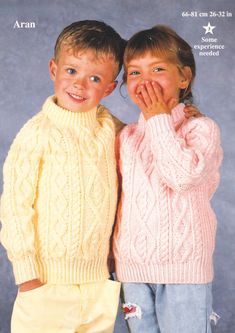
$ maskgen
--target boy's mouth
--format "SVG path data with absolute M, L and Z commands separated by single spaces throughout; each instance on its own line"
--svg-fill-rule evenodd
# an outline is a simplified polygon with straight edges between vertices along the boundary
M 68 93 L 69 96 L 74 100 L 78 102 L 82 102 L 88 99 L 84 97 L 83 96 L 72 93 Z

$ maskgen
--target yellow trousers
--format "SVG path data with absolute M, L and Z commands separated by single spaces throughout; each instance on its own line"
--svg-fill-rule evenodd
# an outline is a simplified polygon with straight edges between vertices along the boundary
M 101 282 L 77 285 L 56 285 L 46 284 L 41 287 L 25 292 L 18 292 L 13 309 L 11 325 L 11 333 L 109 333 L 113 332 L 119 301 L 120 283 L 115 281 L 107 280 Z

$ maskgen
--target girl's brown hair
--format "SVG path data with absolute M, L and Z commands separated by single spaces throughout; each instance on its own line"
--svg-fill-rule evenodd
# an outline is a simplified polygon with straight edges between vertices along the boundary
M 160 55 L 179 66 L 179 69 L 186 66 L 190 67 L 192 74 L 191 81 L 187 89 L 181 89 L 179 98 L 181 103 L 186 100 L 190 100 L 192 102 L 193 97 L 192 95 L 191 86 L 195 77 L 196 73 L 196 67 L 192 49 L 188 43 L 184 40 L 173 30 L 167 26 L 157 25 L 150 29 L 141 31 L 132 36 L 129 40 L 126 47 L 124 54 L 124 67 L 123 82 L 126 83 L 127 77 L 127 66 L 130 61 L 131 60 L 140 56 L 150 51 L 154 55 Z

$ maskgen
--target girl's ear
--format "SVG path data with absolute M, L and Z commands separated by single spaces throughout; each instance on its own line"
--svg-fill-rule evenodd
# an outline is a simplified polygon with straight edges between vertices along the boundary
M 52 58 L 49 62 L 49 73 L 52 81 L 55 81 L 56 74 L 57 70 L 57 65 L 54 58 Z
M 189 85 L 192 79 L 192 72 L 190 67 L 188 66 L 184 66 L 184 67 L 180 69 L 182 78 L 180 82 L 180 89 L 186 89 Z

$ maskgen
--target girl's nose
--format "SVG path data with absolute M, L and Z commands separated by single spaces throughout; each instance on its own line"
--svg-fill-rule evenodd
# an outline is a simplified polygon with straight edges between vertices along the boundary
M 146 79 L 142 79 L 139 83 L 137 87 L 137 92 L 138 94 L 141 90 L 141 86 L 147 85 L 146 84 L 147 82 L 151 82 L 151 80 Z
M 147 76 L 143 78 L 142 79 L 139 84 L 140 85 L 144 85 L 148 82 L 151 82 L 152 81 L 151 77 L 147 77 Z

